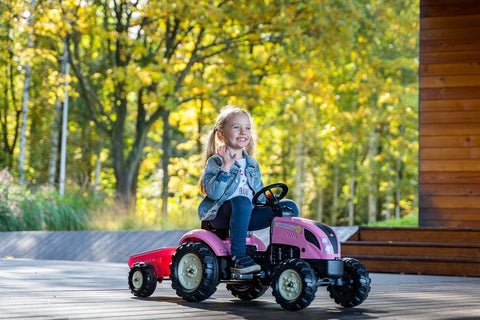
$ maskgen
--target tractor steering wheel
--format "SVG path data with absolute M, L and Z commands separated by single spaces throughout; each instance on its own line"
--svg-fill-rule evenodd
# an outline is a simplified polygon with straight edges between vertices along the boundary
M 255 194 L 252 200 L 253 205 L 261 207 L 269 206 L 273 209 L 279 205 L 279 201 L 285 197 L 288 191 L 287 185 L 283 183 L 274 183 L 264 187 Z M 260 202 L 259 197 L 264 194 L 266 201 L 264 202 Z M 272 191 L 274 189 L 280 189 L 280 192 L 276 194 L 276 193 Z

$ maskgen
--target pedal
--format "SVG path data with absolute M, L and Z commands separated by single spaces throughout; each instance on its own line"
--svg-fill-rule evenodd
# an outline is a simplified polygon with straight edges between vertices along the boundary
M 251 273 L 242 274 L 238 273 L 231 273 L 231 279 L 238 280 L 250 280 L 254 278 L 265 278 L 265 272 L 263 271 L 259 271 L 261 272 Z

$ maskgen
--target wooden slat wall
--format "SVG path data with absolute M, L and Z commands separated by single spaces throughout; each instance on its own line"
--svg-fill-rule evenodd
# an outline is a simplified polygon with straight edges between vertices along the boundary
M 466 227 L 480 227 L 480 0 L 420 0 L 420 90 L 419 113 L 419 226 Z

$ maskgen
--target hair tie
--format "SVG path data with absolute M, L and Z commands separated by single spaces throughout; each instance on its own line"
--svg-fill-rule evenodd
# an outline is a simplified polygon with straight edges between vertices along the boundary
M 219 129 L 215 127 L 213 130 L 215 134 L 218 130 Z

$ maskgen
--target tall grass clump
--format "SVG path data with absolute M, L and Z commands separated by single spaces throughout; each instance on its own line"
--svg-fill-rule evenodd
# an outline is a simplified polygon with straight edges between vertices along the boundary
M 21 206 L 27 230 L 47 230 L 51 231 L 68 230 L 84 230 L 87 228 L 89 212 L 89 201 L 80 194 L 73 192 L 60 196 L 56 190 L 37 190 L 31 198 L 21 202 Z
M 161 215 L 161 202 L 156 199 L 147 200 L 143 199 L 137 202 L 136 210 L 130 212 L 126 212 L 116 203 L 112 201 L 103 201 L 101 206 L 99 205 L 96 209 L 92 210 L 90 216 L 91 222 L 88 227 L 91 230 L 109 230 L 113 231 L 126 230 L 178 230 L 200 228 L 200 220 L 198 219 L 196 203 L 177 203 L 174 198 L 169 198 L 169 214 L 165 217 Z
M 85 230 L 89 222 L 89 208 L 93 205 L 90 200 L 78 192 L 69 192 L 61 197 L 55 188 L 48 186 L 35 187 L 29 188 L 15 184 L 12 176 L 7 173 L 4 168 L 0 173 L 0 231 L 23 231 L 44 230 L 48 231 Z

